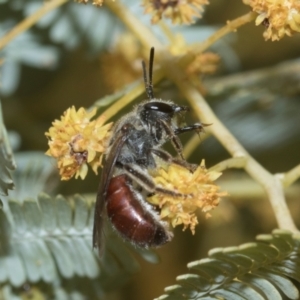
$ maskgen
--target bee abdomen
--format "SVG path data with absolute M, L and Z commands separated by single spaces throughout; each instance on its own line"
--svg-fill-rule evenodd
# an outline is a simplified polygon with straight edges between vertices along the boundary
M 120 233 L 122 237 L 141 247 L 157 247 L 162 245 L 171 240 L 172 234 L 167 229 L 162 221 L 158 221 L 150 212 L 145 209 L 130 188 L 127 175 L 124 174 L 111 178 L 107 191 L 106 201 L 107 203 L 107 214 L 116 230 Z

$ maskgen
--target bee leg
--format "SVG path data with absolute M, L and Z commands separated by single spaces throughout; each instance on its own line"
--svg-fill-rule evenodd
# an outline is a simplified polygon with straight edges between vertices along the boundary
M 144 188 L 147 192 L 152 193 L 157 193 L 169 195 L 175 197 L 188 197 L 189 195 L 178 193 L 175 191 L 167 189 L 161 187 L 156 185 L 151 176 L 140 168 L 136 166 L 134 166 L 130 164 L 123 164 L 122 167 L 126 174 L 139 185 Z
M 162 119 L 160 122 L 161 124 L 164 128 L 169 137 L 174 148 L 178 154 L 181 158 L 183 161 L 184 159 L 182 152 L 183 150 L 182 144 L 180 140 L 177 136 L 175 132 L 171 126 L 164 121 Z
M 204 132 L 204 127 L 212 124 L 195 123 L 195 124 L 183 127 L 180 127 L 174 130 L 173 129 L 170 125 L 165 122 L 166 121 L 161 120 L 160 122 L 161 124 L 164 128 L 169 137 L 174 148 L 183 161 L 184 160 L 183 153 L 182 154 L 183 148 L 180 139 L 179 140 L 178 135 L 186 132 L 192 131 L 196 131 L 198 135 L 202 132 Z
M 186 126 L 184 127 L 178 128 L 174 130 L 175 135 L 178 135 L 187 132 L 192 131 L 196 131 L 197 135 L 198 134 L 202 132 L 205 132 L 204 127 L 206 127 L 211 125 L 213 124 L 196 123 L 195 124 Z
M 195 123 L 195 124 L 183 127 L 180 127 L 178 128 L 173 131 L 173 135 L 171 137 L 171 141 L 173 145 L 173 146 L 182 159 L 184 160 L 184 158 L 182 152 L 183 150 L 182 145 L 179 138 L 177 136 L 180 134 L 191 131 L 196 131 L 196 132 L 200 138 L 200 132 L 205 132 L 204 127 L 207 126 L 211 125 L 212 124 Z
M 187 169 L 191 172 L 194 172 L 198 166 L 198 165 L 189 163 L 185 160 L 180 159 L 172 157 L 169 153 L 162 150 L 156 149 L 151 149 L 151 152 L 158 157 L 164 161 L 170 164 L 173 163 L 183 167 Z

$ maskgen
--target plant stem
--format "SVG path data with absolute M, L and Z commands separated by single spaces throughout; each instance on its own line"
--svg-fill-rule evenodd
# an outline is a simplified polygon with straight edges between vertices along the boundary
M 214 135 L 233 157 L 244 157 L 246 161 L 245 164 L 245 170 L 259 183 L 263 186 L 269 198 L 277 220 L 279 228 L 291 230 L 293 232 L 298 232 L 287 206 L 284 196 L 280 180 L 271 174 L 266 170 L 255 160 L 249 154 L 221 122 L 214 113 L 196 88 L 188 82 L 183 70 L 176 64 L 175 59 L 168 54 L 160 58 L 161 66 L 168 78 L 172 80 L 179 88 L 181 92 L 190 103 L 199 118 L 205 123 L 213 123 L 210 129 Z M 138 39 L 144 46 L 147 49 L 153 46 L 158 49 L 163 50 L 160 42 L 148 28 L 142 23 L 124 6 L 119 2 L 113 2 L 106 2 L 109 7 Z M 253 20 L 256 14 L 251 12 L 229 23 L 218 31 L 203 43 L 196 49 L 196 53 L 201 53 L 221 37 L 242 25 Z M 185 61 L 185 57 L 181 57 L 181 62 Z
M 275 214 L 279 228 L 287 229 L 293 232 L 298 232 L 286 203 L 281 183 L 279 179 L 274 176 L 261 166 L 242 146 L 224 125 L 220 121 L 197 90 L 187 81 L 182 71 L 172 62 L 168 61 L 168 58 L 165 58 L 165 63 L 164 70 L 167 70 L 167 75 L 179 88 L 181 92 L 190 103 L 198 117 L 205 123 L 213 123 L 210 129 L 212 133 L 232 156 L 233 158 L 238 157 L 244 157 L 246 160 L 244 169 L 250 174 L 250 176 L 263 186 L 268 196 Z
M 57 7 L 61 6 L 63 4 L 69 0 L 53 0 L 51 1 L 46 1 L 41 8 L 21 22 L 17 25 L 10 31 L 4 36 L 0 39 L 0 50 L 6 46 L 10 41 L 23 32 L 28 29 L 32 26 L 41 18 L 46 14 Z
M 155 47 L 156 50 L 160 49 L 162 46 L 158 39 L 152 33 L 147 26 L 140 22 L 138 18 L 130 12 L 130 10 L 119 1 L 112 1 L 110 0 L 105 2 L 106 6 L 121 20 L 143 45 L 147 52 L 151 47 Z
M 246 14 L 231 21 L 227 21 L 227 25 L 226 25 L 222 27 L 205 40 L 201 42 L 195 43 L 188 46 L 189 51 L 183 56 L 180 58 L 179 63 L 181 67 L 187 66 L 187 65 L 193 61 L 195 56 L 204 52 L 205 51 L 217 41 L 226 35 L 237 30 L 240 27 L 252 21 L 258 15 L 254 12 L 250 12 Z
M 221 172 L 227 169 L 232 168 L 236 168 L 240 169 L 241 168 L 245 168 L 245 165 L 247 161 L 246 157 L 232 157 L 234 158 L 227 159 L 215 165 L 208 170 L 210 171 L 214 171 Z
M 206 50 L 217 41 L 221 39 L 224 36 L 230 33 L 235 31 L 240 27 L 254 20 L 254 19 L 257 15 L 257 14 L 251 11 L 246 14 L 231 21 L 227 21 L 227 25 L 226 25 L 222 27 L 205 40 L 199 43 L 191 44 L 190 47 L 195 50 L 193 50 L 194 54 L 199 54 L 205 51 Z
M 277 176 L 281 181 L 283 186 L 286 187 L 290 186 L 291 185 L 299 178 L 300 178 L 300 164 L 298 165 L 289 171 L 283 174 L 276 174 Z

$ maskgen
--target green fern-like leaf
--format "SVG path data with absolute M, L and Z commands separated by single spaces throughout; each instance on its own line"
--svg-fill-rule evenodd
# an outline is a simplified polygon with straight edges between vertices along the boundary
M 12 191 L 10 191 L 9 196 L 3 199 L 5 203 L 9 199 L 14 199 L 14 200 L 22 203 L 24 199 L 32 198 L 36 199 L 41 191 L 53 194 L 54 191 L 59 183 L 59 179 L 57 175 L 56 165 L 50 157 L 46 156 L 44 152 L 38 151 L 28 151 L 24 152 L 19 152 L 15 154 L 15 159 L 17 167 L 13 174 L 13 178 L 16 188 Z
M 233 299 L 278 300 L 283 299 L 281 295 L 285 295 L 289 299 L 299 299 L 299 292 L 292 280 L 300 282 L 300 236 L 294 236 L 289 232 L 281 230 L 275 230 L 269 235 L 261 235 L 257 238 L 260 242 L 244 244 L 238 247 L 220 248 L 214 249 L 209 252 L 209 258 L 189 263 L 187 268 L 196 273 L 181 275 L 176 278 L 178 284 L 165 288 L 165 294 L 155 300 L 200 299 L 206 300 L 213 299 Z
M 99 260 L 98 253 L 92 247 L 92 230 L 94 203 L 94 197 L 76 195 L 67 199 L 59 194 L 55 199 L 42 192 L 37 199 L 27 199 L 23 201 L 8 200 L 9 210 L 0 209 L 0 284 L 11 286 L 18 289 L 25 283 L 34 284 L 48 284 L 53 294 L 71 295 L 72 293 L 86 295 L 94 291 L 94 296 L 90 295 L 91 299 L 102 294 L 106 290 L 117 287 L 130 277 L 129 275 L 139 270 L 139 264 L 126 244 L 115 235 L 108 232 L 106 236 L 106 250 L 103 258 Z M 150 251 L 140 250 L 149 261 L 156 261 L 156 254 Z M 88 282 L 80 287 L 80 282 L 86 281 Z M 11 291 L 7 287 L 5 291 Z

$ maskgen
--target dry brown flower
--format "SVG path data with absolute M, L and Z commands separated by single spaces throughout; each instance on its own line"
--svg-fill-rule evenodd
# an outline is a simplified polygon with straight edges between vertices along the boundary
M 173 24 L 190 24 L 194 22 L 195 18 L 200 18 L 203 11 L 203 6 L 209 4 L 208 0 L 143 0 L 143 5 L 145 8 L 145 13 L 149 13 L 152 14 L 152 23 L 156 23 L 164 17 L 171 19 Z
M 75 175 L 76 178 L 85 178 L 88 169 L 87 164 L 91 166 L 94 172 L 97 174 L 97 169 L 101 166 L 103 153 L 106 150 L 107 142 L 110 136 L 110 130 L 112 123 L 104 125 L 105 119 L 103 115 L 92 121 L 91 118 L 95 116 L 97 110 L 94 108 L 91 112 L 87 112 L 84 108 L 79 108 L 78 112 L 73 105 L 72 107 L 66 110 L 60 120 L 55 120 L 49 130 L 49 131 L 44 134 L 48 137 L 49 150 L 45 153 L 57 159 L 58 168 L 62 180 L 68 180 Z
M 259 15 L 256 19 L 256 25 L 263 24 L 266 28 L 264 34 L 264 38 L 267 40 L 271 39 L 272 41 L 279 40 L 286 35 L 289 36 L 296 32 L 300 32 L 300 0 L 243 0 L 245 4 L 249 5 Z
M 198 223 L 196 212 L 199 209 L 209 217 L 208 211 L 216 207 L 219 203 L 220 197 L 225 196 L 225 192 L 219 192 L 219 187 L 212 182 L 217 179 L 222 173 L 207 170 L 203 161 L 199 167 L 192 173 L 187 169 L 177 165 L 173 164 L 169 166 L 160 167 L 155 175 L 153 173 L 154 180 L 156 184 L 184 195 L 183 197 L 175 197 L 170 195 L 160 194 L 156 194 L 147 200 L 152 204 L 158 206 L 161 210 L 160 215 L 161 219 L 168 221 L 172 226 L 183 225 L 183 231 L 189 227 L 193 234 L 195 233 L 195 227 Z

